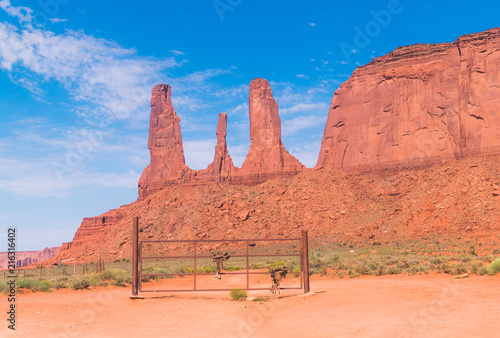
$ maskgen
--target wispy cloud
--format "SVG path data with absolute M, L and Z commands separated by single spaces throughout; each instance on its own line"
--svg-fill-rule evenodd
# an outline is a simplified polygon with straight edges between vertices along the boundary
M 9 72 L 16 73 L 18 77 L 37 75 L 40 83 L 52 79 L 62 83 L 75 100 L 89 103 L 93 105 L 80 113 L 88 117 L 103 116 L 114 119 L 127 118 L 147 101 L 151 85 L 150 81 L 154 81 L 156 75 L 164 70 L 178 66 L 177 62 L 170 58 L 164 59 L 144 58 L 138 57 L 135 50 L 123 48 L 111 41 L 88 36 L 81 32 L 68 31 L 64 34 L 55 34 L 49 31 L 31 28 L 21 30 L 10 24 L 0 23 L 0 67 Z M 39 94 L 39 90 L 34 90 L 34 94 Z
M 306 129 L 320 126 L 326 124 L 326 117 L 314 115 L 304 115 L 287 120 L 283 122 L 283 126 L 282 131 L 284 135 L 296 134 L 299 131 Z
M 54 24 L 57 23 L 67 22 L 68 21 L 67 19 L 53 18 L 49 18 L 50 22 Z
M 281 109 L 281 114 L 285 115 L 292 114 L 303 113 L 307 112 L 314 111 L 318 112 L 318 115 L 320 115 L 324 112 L 328 112 L 329 106 L 327 103 L 323 102 L 318 102 L 314 103 L 299 103 L 289 107 Z
M 316 23 L 310 23 L 308 24 L 312 27 L 316 27 Z
M 297 79 L 298 78 L 309 79 L 309 76 L 308 75 L 300 74 L 296 74 Z
M 170 50 L 170 54 L 171 53 L 177 56 L 182 55 L 186 54 L 185 53 L 181 51 L 177 50 Z

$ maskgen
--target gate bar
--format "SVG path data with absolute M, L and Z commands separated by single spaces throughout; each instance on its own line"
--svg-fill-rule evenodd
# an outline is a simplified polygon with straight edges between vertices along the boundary
M 308 249 L 308 233 L 305 229 L 301 231 L 303 255 L 302 257 L 303 263 L 304 293 L 309 293 L 310 291 L 309 270 Z
M 134 217 L 133 219 L 132 242 L 133 242 L 132 259 L 132 295 L 137 297 L 138 293 L 138 245 L 139 240 L 138 235 L 139 221 L 139 217 Z

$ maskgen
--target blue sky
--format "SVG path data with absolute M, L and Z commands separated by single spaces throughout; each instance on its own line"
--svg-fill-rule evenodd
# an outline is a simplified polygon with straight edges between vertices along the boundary
M 400 46 L 421 43 L 453 42 L 458 36 L 500 26 L 498 16 L 500 6 L 497 1 L 482 1 L 479 5 L 464 1 L 385 0 L 381 1 L 260 1 L 256 0 L 158 1 L 101 1 L 55 0 L 28 1 L 0 0 L 0 118 L 2 129 L 0 136 L 0 236 L 0 251 L 6 251 L 5 237 L 8 227 L 18 227 L 18 249 L 37 250 L 71 240 L 83 217 L 94 216 L 134 201 L 137 197 L 137 180 L 149 161 L 147 145 L 150 91 L 156 83 L 171 84 L 174 105 L 180 117 L 187 165 L 194 169 L 203 169 L 212 161 L 218 113 L 228 112 L 228 147 L 236 165 L 241 165 L 249 147 L 248 84 L 253 78 L 262 77 L 269 80 L 280 109 L 283 139 L 286 148 L 307 166 L 312 168 L 316 161 L 331 99 L 338 86 L 349 78 L 355 68 Z

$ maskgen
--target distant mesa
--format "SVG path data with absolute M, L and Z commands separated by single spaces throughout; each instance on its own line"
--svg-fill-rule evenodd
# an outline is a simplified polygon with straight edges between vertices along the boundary
M 180 119 L 177 115 L 171 101 L 171 87 L 163 84 L 155 86 L 152 92 L 150 125 L 148 147 L 150 151 L 151 160 L 138 182 L 140 199 L 154 192 L 169 186 L 185 183 L 196 184 L 207 182 L 223 182 L 247 184 L 257 184 L 274 177 L 293 176 L 305 168 L 298 160 L 287 152 L 281 140 L 281 122 L 278 111 L 278 104 L 274 99 L 268 80 L 257 78 L 250 83 L 249 108 L 251 146 L 241 169 L 234 166 L 227 149 L 226 137 L 227 131 L 227 113 L 220 114 L 217 129 L 217 144 L 215 148 L 214 161 L 204 170 L 195 171 L 188 168 L 185 162 L 180 125 Z

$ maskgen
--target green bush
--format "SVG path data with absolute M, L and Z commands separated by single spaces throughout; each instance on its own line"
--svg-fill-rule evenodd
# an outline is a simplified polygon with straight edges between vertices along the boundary
M 0 280 L 0 292 L 4 294 L 5 294 L 9 293 L 10 289 L 8 285 L 5 280 Z
M 23 288 L 21 289 L 26 289 L 34 291 L 39 291 L 41 288 L 41 283 L 38 281 L 34 279 L 28 278 L 24 278 L 22 279 L 17 281 L 16 284 L 16 285 L 18 289 Z
M 214 266 L 207 266 L 204 268 L 204 272 L 207 273 L 215 273 L 217 270 L 218 269 Z
M 82 278 L 80 279 L 74 280 L 72 283 L 72 287 L 74 290 L 87 289 L 91 286 L 90 281 L 86 278 Z
M 499 273 L 500 273 L 500 258 L 496 258 L 492 263 L 488 265 L 487 270 L 490 275 L 495 275 Z
M 65 277 L 60 277 L 55 280 L 52 284 L 52 286 L 54 289 L 58 289 L 67 288 L 69 287 L 68 281 L 68 277 L 64 276 Z
M 126 286 L 126 283 L 131 283 L 132 279 L 129 273 L 122 269 L 112 269 L 101 272 L 99 275 L 99 280 L 98 278 L 95 282 L 90 284 L 96 285 L 101 281 L 109 281 L 111 285 L 122 286 Z M 156 271 L 153 273 L 164 273 L 162 272 L 156 272 Z
M 40 291 L 45 292 L 51 292 L 51 285 L 50 281 L 45 280 L 40 282 Z
M 230 291 L 230 295 L 233 300 L 237 301 L 243 298 L 246 298 L 247 296 L 247 292 L 244 290 L 238 289 L 234 289 Z

